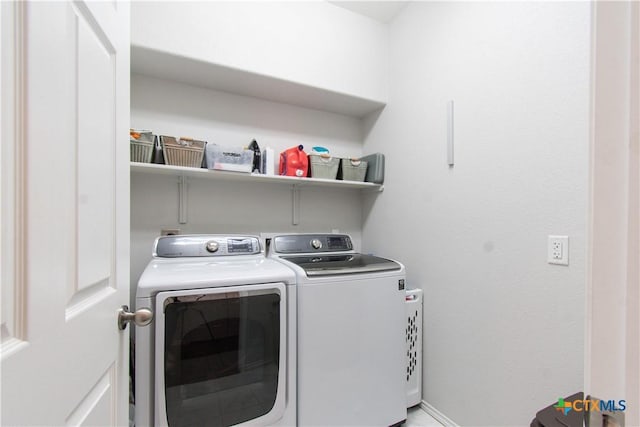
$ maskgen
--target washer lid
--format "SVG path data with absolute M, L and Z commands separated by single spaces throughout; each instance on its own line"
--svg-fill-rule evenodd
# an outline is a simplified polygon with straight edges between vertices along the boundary
M 373 272 L 401 270 L 402 266 L 397 262 L 387 259 L 370 255 L 354 253 L 350 254 L 311 255 L 305 256 L 282 256 L 281 258 L 302 267 L 308 277 L 314 277 L 349 274 L 361 274 Z

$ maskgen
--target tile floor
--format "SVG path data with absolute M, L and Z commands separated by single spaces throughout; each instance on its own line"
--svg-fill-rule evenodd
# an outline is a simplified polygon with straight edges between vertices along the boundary
M 408 414 L 407 421 L 404 427 L 442 427 L 442 424 L 440 423 L 426 412 L 418 406 L 408 409 Z
M 408 409 L 408 414 L 407 421 L 404 425 L 404 427 L 442 427 L 442 424 L 440 423 L 423 410 L 418 406 Z M 130 414 L 129 427 L 136 427 L 133 419 L 134 410 L 134 406 L 130 404 Z

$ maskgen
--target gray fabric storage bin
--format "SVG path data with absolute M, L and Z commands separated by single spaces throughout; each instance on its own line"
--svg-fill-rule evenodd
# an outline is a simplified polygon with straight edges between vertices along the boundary
M 380 153 L 375 153 L 370 155 L 364 156 L 360 159 L 367 162 L 367 171 L 365 177 L 365 181 L 380 184 L 384 184 L 385 166 L 385 158 L 384 154 Z
M 349 181 L 358 181 L 362 182 L 364 181 L 367 169 L 367 162 L 360 159 L 341 158 L 341 162 L 342 180 Z
M 336 179 L 340 160 L 341 159 L 325 155 L 309 154 L 309 161 L 311 169 L 311 178 L 330 179 Z

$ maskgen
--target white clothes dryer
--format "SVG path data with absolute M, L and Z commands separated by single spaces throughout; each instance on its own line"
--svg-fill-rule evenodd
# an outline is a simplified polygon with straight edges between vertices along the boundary
M 296 426 L 296 297 L 295 276 L 291 270 L 275 260 L 265 258 L 258 238 L 249 236 L 192 235 L 158 237 L 155 243 L 153 258 L 139 280 L 136 296 L 136 309 L 149 307 L 155 315 L 150 326 L 136 328 L 135 393 L 135 423 L 137 427 L 158 426 L 180 427 L 195 426 L 224 426 L 239 425 Z
M 270 239 L 269 257 L 279 260 L 296 272 L 298 305 L 298 426 L 396 426 L 406 420 L 405 367 L 405 268 L 399 262 L 374 256 L 355 253 L 349 235 L 325 234 L 298 234 L 277 236 Z

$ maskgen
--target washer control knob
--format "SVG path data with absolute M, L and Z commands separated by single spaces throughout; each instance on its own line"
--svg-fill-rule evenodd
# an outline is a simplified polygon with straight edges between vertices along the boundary
M 219 248 L 219 243 L 213 240 L 206 243 L 206 250 L 211 253 L 212 253 L 216 252 Z
M 314 239 L 311 241 L 311 245 L 315 250 L 322 248 L 322 242 L 318 239 Z

